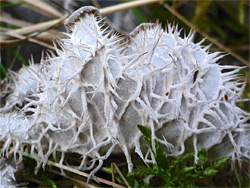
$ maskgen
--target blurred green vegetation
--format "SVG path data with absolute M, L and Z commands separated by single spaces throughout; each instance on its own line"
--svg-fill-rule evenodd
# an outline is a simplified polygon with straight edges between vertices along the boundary
M 146 127 L 138 124 L 138 128 L 141 132 L 148 146 L 153 153 L 156 163 L 139 166 L 133 169 L 132 174 L 124 173 L 128 183 L 133 187 L 192 187 L 196 187 L 193 183 L 203 180 L 207 180 L 212 177 L 219 173 L 219 169 L 223 167 L 232 157 L 226 157 L 219 160 L 209 165 L 207 163 L 208 160 L 207 155 L 207 151 L 204 149 L 200 150 L 198 154 L 198 164 L 193 164 L 194 158 L 194 154 L 193 152 L 181 155 L 177 157 L 166 157 L 159 143 L 155 140 L 155 152 L 152 145 L 152 135 L 151 131 Z M 117 171 L 115 171 L 115 176 L 118 182 L 123 185 L 126 186 L 123 180 L 119 175 Z M 142 181 L 151 175 L 150 181 L 146 182 Z M 112 173 L 111 168 L 107 168 L 110 174 Z M 152 181 L 154 178 L 158 178 L 157 182 Z

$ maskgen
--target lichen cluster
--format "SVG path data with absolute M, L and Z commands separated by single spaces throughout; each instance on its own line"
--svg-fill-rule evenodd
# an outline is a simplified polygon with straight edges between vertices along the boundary
M 0 141 L 5 144 L 2 149 L 3 154 L 7 157 L 11 154 L 18 155 L 21 161 L 23 151 L 27 150 L 30 154 L 39 158 L 38 165 L 46 163 L 49 157 L 57 151 L 61 152 L 60 164 L 63 164 L 64 153 L 77 153 L 83 156 L 83 161 L 80 166 L 81 170 L 92 169 L 92 175 L 102 166 L 104 160 L 108 158 L 112 153 L 122 153 L 126 156 L 129 172 L 133 167 L 130 152 L 135 151 L 146 163 L 156 163 L 151 149 L 146 147 L 141 138 L 141 132 L 136 128 L 139 124 L 151 128 L 153 148 L 156 139 L 162 146 L 166 155 L 180 155 L 189 150 L 194 150 L 196 161 L 198 151 L 205 147 L 209 152 L 211 160 L 231 155 L 233 160 L 249 159 L 249 134 L 245 130 L 250 127 L 246 122 L 250 119 L 249 114 L 236 106 L 244 89 L 244 83 L 239 82 L 237 72 L 242 68 L 235 66 L 221 66 L 217 61 L 224 56 L 219 53 L 208 53 L 208 47 L 202 46 L 202 42 L 196 44 L 192 42 L 193 33 L 181 39 L 177 26 L 169 25 L 165 30 L 158 24 L 141 24 L 126 38 L 120 38 L 106 27 L 97 9 L 92 7 L 83 7 L 72 15 L 66 24 L 68 30 L 67 39 L 62 39 L 58 44 L 56 55 L 50 54 L 38 64 L 30 64 L 11 76 L 7 88 L 13 88 L 4 99 L 5 105 L 0 110 Z M 90 164 L 85 162 L 88 156 L 92 159 Z M 97 167 L 93 169 L 97 161 Z

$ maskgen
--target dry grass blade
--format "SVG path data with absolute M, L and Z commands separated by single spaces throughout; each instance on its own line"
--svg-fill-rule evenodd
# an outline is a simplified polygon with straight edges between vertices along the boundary
M 31 25 L 31 23 L 21 20 L 9 17 L 3 16 L 0 17 L 0 22 L 8 23 L 9 24 L 20 27 L 23 27 Z
M 63 14 L 45 2 L 41 0 L 20 0 L 21 2 L 25 2 L 25 6 L 26 5 L 37 11 L 38 11 L 38 12 L 50 17 L 55 18 L 59 18 L 63 16 Z
M 61 18 L 63 19 L 56 19 L 45 22 L 40 23 L 38 24 L 34 24 L 30 26 L 12 31 L 13 34 L 25 35 L 47 29 L 47 28 L 60 26 L 64 24 L 66 21 L 66 17 Z M 127 3 L 123 3 L 113 6 L 101 9 L 100 10 L 101 14 L 105 15 L 109 14 L 123 10 L 129 9 L 135 7 L 143 6 L 154 3 L 159 3 L 163 1 L 161 0 L 139 0 L 135 1 Z M 7 38 L 6 37 L 2 39 L 2 40 Z
M 11 70 L 13 66 L 20 51 L 21 47 L 22 46 L 18 46 L 16 52 L 15 51 L 15 56 L 13 58 L 9 67 L 7 68 Z
M 82 172 L 73 168 L 63 165 L 61 165 L 58 163 L 52 161 L 48 161 L 47 164 L 50 165 L 60 168 L 62 168 L 63 169 L 74 173 L 88 178 L 90 175 L 84 172 Z M 114 186 L 118 188 L 124 188 L 124 187 L 120 185 L 109 181 L 102 178 L 100 178 L 96 176 L 93 177 L 93 178 L 100 182 L 105 184 L 108 185 Z
M 112 175 L 112 182 L 115 183 L 114 169 L 114 167 L 113 163 L 111 163 L 111 167 Z M 112 187 L 114 188 L 114 186 Z
M 116 5 L 104 8 L 103 7 L 100 11 L 102 15 L 106 15 L 112 13 L 118 12 L 129 9 L 137 7 L 143 6 L 154 3 L 160 3 L 164 1 L 162 0 L 135 0 L 137 1 L 126 2 L 128 3 L 123 3 Z
M 52 39 L 57 37 L 62 38 L 66 36 L 60 33 L 56 30 L 52 29 L 48 30 L 50 31 L 46 31 L 35 37 L 38 40 L 46 41 L 47 42 L 51 42 L 51 38 Z M 0 16 L 0 22 L 6 23 L 9 24 L 20 27 L 24 27 L 32 25 L 32 23 L 17 19 L 9 17 L 2 16 L 1 18 Z M 1 31 L 7 32 L 0 36 L 0 40 L 6 40 L 6 38 L 9 38 L 8 34 L 11 33 L 13 33 L 13 30 L 1 27 Z M 12 40 L 10 43 L 12 44 L 16 42 Z M 9 41 L 9 39 L 7 42 L 8 45 Z M 16 34 L 12 35 L 10 36 L 16 36 L 14 35 Z M 15 41 L 18 42 L 20 41 Z M 4 41 L 3 43 L 5 43 Z
M 58 27 L 56 26 L 61 26 L 66 18 L 66 16 L 62 17 L 64 18 L 52 20 L 47 22 L 43 22 L 38 24 L 34 24 L 23 28 L 11 31 L 10 34 L 15 35 L 25 35 L 32 34 L 36 32 L 42 33 L 40 32 L 46 31 L 51 28 Z M 8 38 L 10 37 L 1 35 L 1 40 L 3 40 Z
M 48 160 L 47 165 L 51 165 L 60 169 L 66 170 L 70 172 L 74 173 L 87 178 L 91 175 L 90 174 L 80 171 L 70 167 L 66 166 L 62 164 L 59 164 L 59 163 Z M 120 185 L 109 181 L 99 177 L 95 176 L 93 176 L 93 178 L 102 183 L 119 188 L 126 188 Z M 29 154 L 25 152 L 23 152 L 23 156 L 29 157 L 30 158 L 35 159 L 34 157 Z M 38 159 L 36 158 L 36 160 L 40 160 Z
M 240 46 L 236 45 L 232 45 L 228 48 L 239 51 L 243 50 L 241 51 L 246 50 L 250 51 L 250 46 L 248 45 L 242 45 Z
M 8 32 L 12 29 L 10 29 L 4 27 L 0 27 L 0 31 Z
M 50 49 L 55 50 L 55 48 L 53 46 L 39 40 L 34 39 L 32 38 L 28 38 L 21 35 L 15 34 L 11 34 L 9 31 L 8 35 L 9 33 L 12 37 L 19 38 L 15 40 L 0 40 L 1 48 L 4 48 L 9 46 L 10 45 L 15 45 L 20 44 L 24 42 L 26 41 L 24 40 L 27 40 L 33 43 L 35 43 Z
M 112 163 L 113 165 L 116 169 L 118 173 L 124 182 L 127 186 L 129 188 L 131 188 L 131 186 L 130 186 L 125 178 L 115 163 Z
M 26 176 L 27 180 L 32 181 L 30 182 L 35 182 L 36 183 L 44 186 L 44 183 L 41 181 L 32 176 Z
M 92 183 L 87 183 L 83 181 L 70 177 L 65 174 L 63 174 L 57 171 L 52 169 L 48 169 L 48 171 L 55 174 L 60 175 L 66 178 L 79 184 L 81 185 L 79 186 L 82 186 L 90 188 L 96 188 L 100 186 L 95 186 L 90 184 Z
M 237 45 L 231 45 L 227 47 L 231 49 L 231 50 L 238 51 L 250 51 L 250 46 L 248 45 L 239 45 L 241 46 Z M 219 49 L 219 48 L 215 46 L 210 48 L 214 50 L 214 51 L 218 51 Z
M 235 53 L 230 49 L 226 47 L 217 41 L 212 37 L 208 35 L 202 31 L 197 27 L 190 22 L 186 19 L 180 14 L 169 6 L 170 5 L 164 4 L 164 7 L 168 10 L 178 18 L 190 27 L 192 28 L 202 35 L 202 36 L 206 38 L 214 44 L 219 48 L 223 50 L 231 55 L 238 60 L 243 63 L 247 66 L 250 67 L 250 63 L 246 60 Z
M 43 29 L 38 32 L 32 33 L 31 31 L 31 35 L 30 35 L 26 37 L 22 35 L 15 32 L 16 30 L 8 32 L 2 34 L 0 40 L 0 44 L 3 46 L 1 47 L 5 47 L 5 45 L 11 44 L 15 44 L 24 42 L 24 40 L 27 40 L 31 42 L 39 44 L 46 47 L 54 50 L 54 47 L 50 45 L 39 40 L 33 39 L 33 38 L 38 36 L 44 33 L 48 30 L 54 27 L 65 19 L 66 19 L 66 16 L 62 18 L 57 20 L 58 21 L 53 24 L 55 25 L 50 25 L 50 26 Z M 22 39 L 20 40 L 6 40 L 6 35 L 7 37 L 11 36 L 12 37 Z M 51 37 L 52 36 L 51 32 L 48 36 L 48 32 L 47 34 L 46 32 L 47 38 L 45 36 L 45 39 L 48 39 L 50 42 L 52 38 Z M 18 30 L 26 31 L 24 30 L 28 28 L 26 27 L 32 28 L 33 25 L 22 28 L 22 29 Z M 58 35 L 55 36 L 53 38 L 58 37 Z

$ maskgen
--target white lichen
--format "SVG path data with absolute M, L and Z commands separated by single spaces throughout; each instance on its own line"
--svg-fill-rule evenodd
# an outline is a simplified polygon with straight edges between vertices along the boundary
M 222 66 L 216 62 L 224 56 L 219 53 L 208 53 L 208 47 L 203 47 L 201 42 L 196 44 L 192 42 L 193 33 L 181 39 L 177 26 L 169 25 L 164 31 L 159 24 L 142 24 L 135 29 L 126 40 L 115 35 L 105 27 L 98 10 L 93 7 L 83 7 L 72 15 L 66 25 L 68 38 L 60 41 L 55 55 L 50 55 L 39 64 L 32 64 L 28 67 L 24 67 L 12 77 L 12 86 L 14 90 L 6 100 L 6 105 L 0 111 L 0 139 L 4 144 L 3 151 L 4 155 L 18 154 L 20 161 L 25 146 L 30 146 L 30 154 L 39 158 L 38 164 L 46 164 L 49 157 L 57 151 L 62 153 L 60 164 L 62 165 L 65 153 L 77 153 L 83 156 L 83 162 L 80 166 L 81 169 L 93 169 L 95 163 L 99 162 L 96 168 L 91 171 L 93 175 L 102 165 L 104 160 L 108 158 L 112 153 L 125 153 L 129 171 L 133 168 L 130 152 L 135 151 L 145 162 L 155 163 L 151 150 L 144 146 L 141 133 L 137 129 L 138 124 L 149 127 L 152 131 L 153 145 L 155 139 L 164 147 L 166 155 L 180 155 L 189 150 L 194 150 L 196 161 L 198 151 L 203 148 L 209 150 L 211 160 L 231 155 L 233 160 L 249 159 L 249 134 L 245 130 L 250 128 L 247 122 L 250 118 L 249 114 L 235 105 L 244 90 L 244 84 L 238 81 L 237 72 L 242 68 L 235 66 Z M 92 164 L 87 165 L 86 160 L 90 156 Z
M 0 161 L 0 187 L 2 188 L 15 187 L 14 180 L 15 182 L 15 177 L 14 175 L 16 171 L 16 170 L 13 166 L 13 165 L 8 162 L 10 161 L 7 161 L 1 158 Z

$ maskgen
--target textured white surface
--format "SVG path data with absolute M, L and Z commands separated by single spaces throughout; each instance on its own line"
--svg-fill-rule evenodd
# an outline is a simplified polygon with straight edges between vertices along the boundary
M 14 173 L 16 172 L 16 169 L 12 166 L 2 159 L 0 159 L 0 187 L 2 188 L 15 187 L 15 184 L 13 183 L 15 179 Z
M 249 114 L 236 107 L 236 103 L 244 89 L 244 83 L 237 82 L 237 73 L 241 67 L 229 66 L 221 66 L 216 62 L 224 56 L 217 53 L 209 53 L 207 47 L 202 47 L 201 43 L 193 44 L 192 39 L 193 35 L 191 34 L 184 38 L 180 38 L 178 28 L 170 25 L 164 30 L 158 24 L 143 24 L 139 26 L 131 33 L 126 42 L 111 33 L 107 32 L 101 26 L 98 10 L 91 7 L 85 7 L 73 15 L 67 25 L 69 30 L 68 39 L 62 40 L 59 44 L 62 49 L 56 51 L 57 55 L 52 55 L 40 64 L 22 68 L 16 76 L 15 91 L 8 96 L 5 108 L 13 106 L 12 111 L 1 113 L 0 118 L 0 141 L 4 141 L 4 152 L 8 154 L 18 152 L 22 157 L 22 150 L 25 145 L 31 145 L 30 153 L 40 158 L 44 164 L 52 154 L 60 150 L 62 154 L 61 163 L 63 163 L 64 153 L 72 152 L 81 154 L 85 160 L 88 156 L 92 158 L 92 165 L 82 164 L 83 169 L 92 169 L 94 164 L 98 161 L 98 166 L 93 170 L 92 174 L 102 166 L 104 160 L 108 158 L 111 153 L 122 153 L 126 156 L 129 172 L 134 167 L 131 161 L 130 150 L 135 151 L 144 161 L 154 163 L 147 153 L 153 153 L 149 149 L 144 147 L 140 141 L 141 135 L 137 128 L 138 123 L 151 128 L 153 140 L 158 140 L 165 149 L 166 155 L 181 155 L 187 150 L 194 150 L 196 154 L 202 148 L 208 149 L 212 159 L 216 159 L 226 156 L 231 156 L 240 161 L 244 158 L 249 159 L 249 134 L 245 131 L 248 127 Z M 223 73 L 223 69 L 232 70 Z M 10 144 L 14 144 L 11 150 Z M 19 103 L 19 107 L 14 106 Z

